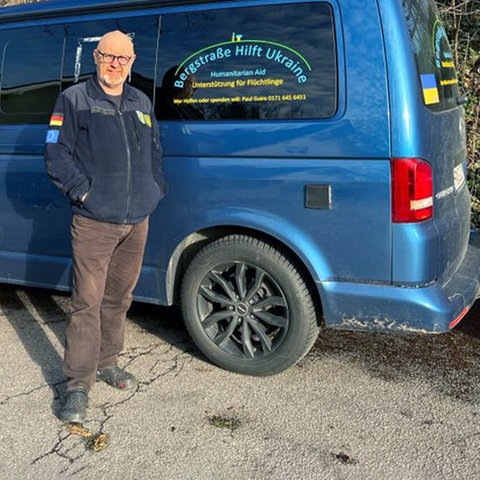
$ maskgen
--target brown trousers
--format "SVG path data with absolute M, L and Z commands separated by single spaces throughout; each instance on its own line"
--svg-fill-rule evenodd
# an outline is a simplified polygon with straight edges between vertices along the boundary
M 137 225 L 120 225 L 96 221 L 79 215 L 74 215 L 71 228 L 73 257 L 73 285 L 70 320 L 66 332 L 65 352 L 63 370 L 67 378 L 67 391 L 79 388 L 90 390 L 95 381 L 97 368 L 118 366 L 118 356 L 124 345 L 124 331 L 127 312 L 132 302 L 132 294 L 140 273 L 148 230 L 148 218 Z

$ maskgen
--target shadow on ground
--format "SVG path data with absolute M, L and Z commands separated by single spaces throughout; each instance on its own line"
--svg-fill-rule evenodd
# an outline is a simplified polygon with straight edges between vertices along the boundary
M 334 358 L 350 363 L 354 362 L 372 376 L 391 382 L 397 382 L 415 378 L 427 381 L 440 393 L 470 403 L 480 403 L 480 301 L 478 301 L 459 325 L 449 333 L 441 334 L 395 334 L 329 330 L 323 331 L 310 352 L 295 368 L 306 368 L 310 362 L 320 362 L 324 359 Z M 138 304 L 134 304 L 129 316 L 136 324 L 165 341 L 170 343 L 181 344 L 185 351 L 209 363 L 190 341 L 178 309 Z
M 325 359 L 336 359 L 350 364 L 354 363 L 374 377 L 390 382 L 397 382 L 415 378 L 427 381 L 440 393 L 471 403 L 480 403 L 480 301 L 477 301 L 460 325 L 449 333 L 433 335 L 419 334 L 390 334 L 329 330 L 323 331 L 310 352 L 295 368 L 307 368 L 310 362 L 320 362 Z M 46 328 L 50 330 L 62 345 L 67 316 L 68 295 L 39 289 L 24 289 L 4 285 L 0 294 L 0 306 L 5 316 L 15 330 L 33 361 L 41 366 L 47 382 L 55 391 L 62 379 L 61 368 L 61 355 L 46 334 Z M 207 363 L 208 362 L 189 339 L 178 308 L 134 303 L 129 312 L 128 318 L 138 327 L 168 344 L 173 345 Z

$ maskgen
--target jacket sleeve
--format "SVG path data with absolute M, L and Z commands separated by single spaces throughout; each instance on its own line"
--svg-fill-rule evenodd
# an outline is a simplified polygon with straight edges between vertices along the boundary
M 158 124 L 155 116 L 153 107 L 151 112 L 152 132 L 152 170 L 153 176 L 161 191 L 163 195 L 167 192 L 168 188 L 167 184 L 165 183 L 163 171 L 163 153 L 161 144 L 160 135 Z
M 63 194 L 70 198 L 72 202 L 76 203 L 80 202 L 83 195 L 89 191 L 90 183 L 88 179 L 79 169 L 74 158 L 74 151 L 78 125 L 77 119 L 74 106 L 63 92 L 59 97 L 54 108 L 54 112 L 51 117 L 46 139 L 45 156 L 46 166 L 47 172 L 53 184 L 59 188 Z

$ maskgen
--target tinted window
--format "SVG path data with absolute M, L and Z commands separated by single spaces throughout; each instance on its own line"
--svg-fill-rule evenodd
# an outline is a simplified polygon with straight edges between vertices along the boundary
M 158 27 L 158 18 L 153 16 L 139 18 L 117 19 L 74 24 L 63 26 L 48 26 L 2 31 L 2 69 L 0 99 L 0 123 L 47 123 L 61 89 L 83 80 L 96 72 L 93 60 L 93 51 L 102 35 L 108 31 L 119 30 L 131 34 L 134 42 L 137 57 L 133 66 L 130 83 L 144 91 L 153 100 L 154 88 L 153 88 Z M 63 64 L 63 82 L 62 79 L 62 62 Z
M 64 32 L 63 27 L 50 26 L 2 31 L 2 67 L 0 101 L 0 123 L 43 123 L 47 121 L 60 90 L 61 66 L 61 61 L 64 42 Z
M 440 19 L 437 9 L 431 0 L 402 0 L 418 71 L 420 88 L 422 89 L 425 104 L 434 111 L 439 111 L 457 106 L 458 88 L 458 82 L 452 56 L 445 29 Z
M 332 116 L 336 109 L 336 61 L 332 14 L 330 7 L 324 3 L 288 4 L 204 11 L 200 12 L 164 15 L 161 22 L 160 47 L 157 78 L 161 86 L 157 91 L 156 114 L 158 119 L 265 119 L 320 118 Z

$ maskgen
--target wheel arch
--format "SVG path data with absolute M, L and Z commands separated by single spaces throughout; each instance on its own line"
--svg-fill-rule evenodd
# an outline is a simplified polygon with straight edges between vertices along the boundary
M 230 235 L 246 235 L 261 240 L 275 248 L 288 258 L 291 263 L 298 269 L 307 285 L 314 300 L 317 312 L 317 318 L 321 319 L 322 304 L 321 297 L 312 272 L 298 253 L 289 245 L 272 234 L 253 228 L 237 226 L 222 225 L 207 228 L 190 234 L 177 246 L 172 255 L 168 264 L 166 284 L 168 305 L 178 304 L 179 300 L 182 280 L 184 274 L 190 262 L 203 247 L 220 238 Z

